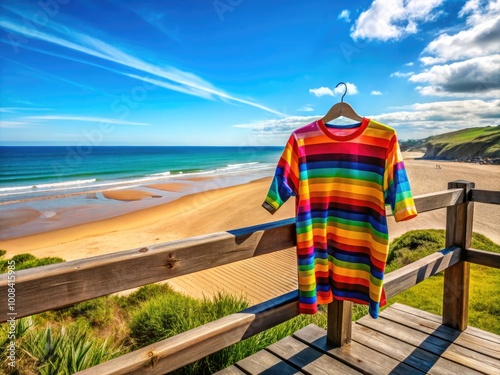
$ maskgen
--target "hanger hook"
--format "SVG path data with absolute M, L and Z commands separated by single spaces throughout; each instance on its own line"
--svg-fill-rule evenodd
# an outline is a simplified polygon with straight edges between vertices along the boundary
M 345 88 L 344 92 L 341 98 L 341 103 L 343 103 L 343 100 L 347 92 L 347 87 L 346 83 L 342 82 L 340 82 L 336 85 L 335 89 L 336 88 L 340 85 L 342 84 L 346 87 Z

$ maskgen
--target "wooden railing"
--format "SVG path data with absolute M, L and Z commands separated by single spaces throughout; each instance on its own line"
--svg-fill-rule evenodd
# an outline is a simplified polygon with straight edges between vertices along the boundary
M 16 292 L 15 319 L 50 310 L 60 308 L 98 297 L 264 254 L 293 247 L 295 242 L 294 218 L 273 223 L 196 237 L 147 247 L 41 267 L 16 272 L 15 288 Z M 489 191 L 474 189 L 474 183 L 463 181 L 449 182 L 448 190 L 414 197 L 419 214 L 442 208 L 447 208 L 446 231 L 446 248 L 386 275 L 384 283 L 386 295 L 388 299 L 441 271 L 445 271 L 443 306 L 443 323 L 461 330 L 467 327 L 469 276 L 469 262 L 500 268 L 500 255 L 470 248 L 474 202 L 500 204 L 500 191 Z M 239 312 L 124 355 L 84 371 L 79 374 L 134 374 L 138 373 L 163 374 L 172 371 L 290 319 L 298 315 L 298 293 L 294 291 Z M 334 344 L 340 346 L 350 341 L 352 318 L 352 303 L 335 301 L 328 306 L 328 322 L 327 337 Z M 8 295 L 8 277 L 4 273 L 0 278 L 0 295 Z M 0 322 L 6 322 L 10 315 L 6 304 L 0 304 Z

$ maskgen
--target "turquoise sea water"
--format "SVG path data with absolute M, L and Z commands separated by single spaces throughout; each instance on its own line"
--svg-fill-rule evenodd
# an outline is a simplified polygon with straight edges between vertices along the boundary
M 150 147 L 146 146 L 54 147 L 22 147 L 0 147 L 0 204 L 5 205 L 10 203 L 90 191 L 99 191 L 168 182 L 176 178 L 230 176 L 254 174 L 259 175 L 272 175 L 282 149 L 281 147 Z

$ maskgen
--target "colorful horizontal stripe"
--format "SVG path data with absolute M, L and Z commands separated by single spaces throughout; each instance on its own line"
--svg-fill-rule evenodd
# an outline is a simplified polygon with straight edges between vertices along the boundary
M 331 303 L 333 298 L 368 305 L 371 317 L 377 318 L 380 306 L 386 303 L 383 287 L 384 272 L 388 253 L 388 230 L 385 206 L 390 205 L 396 221 L 407 220 L 417 215 L 408 179 L 394 129 L 374 121 L 364 118 L 358 126 L 332 127 L 318 120 L 293 132 L 288 141 L 276 168 L 276 172 L 263 206 L 273 214 L 292 196 L 296 196 L 296 226 L 299 296 L 299 306 L 301 313 L 316 314 L 318 304 Z

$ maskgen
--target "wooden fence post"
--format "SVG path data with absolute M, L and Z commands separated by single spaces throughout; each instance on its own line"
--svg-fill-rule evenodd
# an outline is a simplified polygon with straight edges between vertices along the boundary
M 467 328 L 468 320 L 469 284 L 470 264 L 463 261 L 446 269 L 444 277 L 443 310 L 443 324 L 454 328 L 463 331 Z M 471 244 L 472 234 L 473 212 L 473 202 L 469 202 L 470 191 L 476 185 L 472 182 L 460 180 L 448 183 L 448 189 L 464 188 L 464 203 L 449 207 L 447 207 L 446 226 L 446 247 L 455 245 L 465 249 L 469 248 Z
M 346 301 L 339 301 L 334 299 L 328 306 L 327 325 L 327 339 L 329 343 L 337 347 L 343 346 L 351 341 L 352 323 L 352 302 Z

